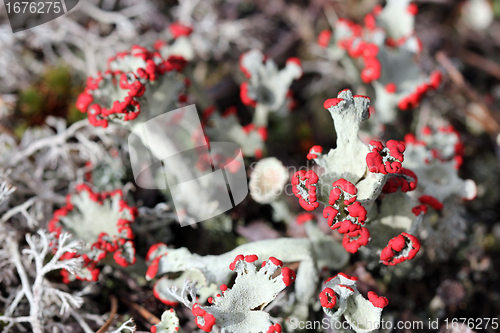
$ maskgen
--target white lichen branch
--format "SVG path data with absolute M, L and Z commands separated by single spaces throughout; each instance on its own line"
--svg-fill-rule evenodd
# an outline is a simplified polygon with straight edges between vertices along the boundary
M 83 302 L 83 297 L 72 295 L 54 287 L 44 277 L 54 270 L 65 269 L 73 274 L 82 267 L 83 262 L 81 258 L 61 259 L 64 253 L 75 253 L 82 245 L 76 241 L 70 241 L 71 237 L 68 233 L 61 234 L 57 239 L 52 235 L 43 230 L 39 230 L 37 236 L 28 234 L 25 239 L 29 247 L 20 252 L 18 242 L 11 238 L 6 238 L 6 245 L 21 282 L 21 289 L 7 309 L 4 316 L 0 316 L 0 321 L 15 323 L 29 322 L 34 333 L 43 333 L 46 316 L 64 315 L 81 306 Z M 28 300 L 29 310 L 29 316 L 13 317 L 13 313 L 24 296 Z M 44 263 L 54 247 L 57 246 L 57 250 L 49 261 L 45 265 Z M 57 314 L 52 311 L 54 305 L 60 310 Z M 33 262 L 35 267 L 30 267 Z

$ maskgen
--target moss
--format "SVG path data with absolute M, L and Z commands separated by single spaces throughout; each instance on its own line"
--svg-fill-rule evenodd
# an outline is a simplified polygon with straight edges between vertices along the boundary
M 81 87 L 74 84 L 70 70 L 65 66 L 49 67 L 42 76 L 37 81 L 27 88 L 19 93 L 19 99 L 17 107 L 17 115 L 20 123 L 16 128 L 17 132 L 21 134 L 24 133 L 23 127 L 40 125 L 44 124 L 47 117 L 52 116 L 66 118 L 69 124 L 85 118 L 85 114 L 80 114 L 74 105 L 79 92 L 81 91 Z
M 42 110 L 44 103 L 44 97 L 40 91 L 34 87 L 29 87 L 24 91 L 20 93 L 19 100 L 19 109 L 24 116 L 32 116 L 38 114 Z

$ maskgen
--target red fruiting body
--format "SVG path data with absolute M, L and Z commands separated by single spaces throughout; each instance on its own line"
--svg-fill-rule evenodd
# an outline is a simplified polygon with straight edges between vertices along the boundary
M 333 33 L 329 30 L 324 30 L 319 33 L 317 42 L 320 47 L 325 48 L 329 45 L 332 34 Z
M 398 103 L 398 108 L 404 111 L 410 108 L 410 102 L 408 98 L 407 97 L 403 97 Z
M 317 201 L 316 186 L 319 179 L 316 173 L 312 170 L 307 171 L 301 170 L 295 173 L 292 178 L 291 182 L 293 187 L 292 189 L 294 194 L 299 200 L 300 205 L 307 211 L 311 211 L 315 209 L 320 205 Z
M 428 126 L 424 126 L 421 131 L 422 135 L 427 136 L 432 134 L 432 129 Z
M 296 64 L 297 66 L 302 67 L 301 60 L 299 58 L 295 57 L 291 57 L 289 58 L 288 58 L 286 62 L 287 64 L 290 63 Z
M 199 304 L 195 303 L 194 305 L 193 303 L 192 311 L 193 315 L 198 316 L 203 316 L 206 312 L 206 311 L 200 308 Z
M 160 256 L 156 258 L 148 265 L 148 267 L 145 276 L 150 280 L 154 278 L 156 276 L 159 266 L 159 261 L 161 260 L 161 256 Z
M 395 140 L 389 140 L 387 143 L 387 148 L 389 149 L 390 153 L 391 156 L 401 161 L 401 162 L 405 159 L 403 154 L 405 150 L 405 146 L 403 142 Z
M 280 260 L 274 257 L 269 257 L 269 261 L 273 263 L 275 265 L 281 267 L 283 266 L 283 262 Z
M 350 276 L 342 272 L 341 272 L 336 275 L 339 275 L 347 279 L 354 281 L 358 281 L 358 277 L 354 276 Z
M 282 279 L 286 286 L 290 286 L 294 281 L 296 277 L 296 275 L 294 271 L 287 267 L 283 267 L 281 271 Z
M 392 266 L 404 261 L 413 259 L 418 252 L 420 248 L 420 241 L 414 236 L 405 232 L 397 236 L 390 240 L 388 244 L 382 251 L 380 255 L 380 259 L 383 264 Z
M 332 230 L 338 229 L 339 233 L 344 234 L 353 232 L 359 230 L 365 222 L 367 213 L 365 208 L 356 200 L 357 189 L 355 185 L 342 178 L 332 184 L 333 188 L 330 192 L 329 199 L 329 205 L 323 210 L 323 214 Z
M 178 72 L 181 72 L 187 64 L 187 61 L 181 56 L 172 55 L 168 57 L 168 58 L 165 62 L 166 70 L 169 71 L 174 70 Z
M 240 254 L 239 256 L 238 254 L 230 265 L 229 267 L 233 272 L 235 268 L 237 262 L 241 260 L 244 260 L 244 256 Z
M 94 279 L 97 279 L 99 272 L 95 267 L 108 253 L 114 253 L 113 257 L 118 265 L 125 266 L 131 265 L 135 263 L 135 247 L 131 240 L 135 237 L 129 225 L 134 222 L 135 216 L 135 207 L 129 207 L 124 200 L 119 199 L 119 212 L 127 210 L 131 219 L 118 218 L 115 222 L 118 232 L 116 235 L 108 235 L 107 233 L 101 232 L 94 243 L 88 245 L 92 251 L 95 249 L 100 250 L 95 258 L 89 258 L 87 254 L 69 253 L 62 255 L 66 257 L 83 257 L 84 261 L 84 267 L 91 270 Z M 72 202 L 72 195 L 66 196 L 66 205 L 55 211 L 53 217 L 48 224 L 48 230 L 55 233 L 58 237 L 64 228 L 61 218 L 71 213 L 75 208 Z M 111 200 L 111 198 L 118 196 L 121 198 L 123 194 L 120 190 L 98 193 L 94 193 L 86 184 L 78 184 L 75 188 L 78 194 L 84 195 L 83 192 L 94 202 L 98 205 L 102 205 L 105 200 Z M 122 247 L 126 245 L 133 253 L 131 258 L 127 258 L 123 257 Z
M 387 85 L 386 83 L 385 89 L 388 93 L 392 93 L 391 94 L 396 92 L 397 88 L 396 84 L 394 83 L 388 83 Z
M 344 204 L 346 204 L 353 203 L 356 199 L 355 195 L 357 194 L 357 189 L 355 185 L 348 181 L 342 178 L 332 183 L 333 188 L 330 193 L 329 200 L 329 204 L 332 205 L 338 200 L 340 199 L 342 194 L 348 194 L 354 196 L 350 198 L 349 197 L 348 202 L 344 202 Z
M 401 168 L 401 170 L 397 173 L 390 175 L 385 184 L 382 190 L 383 193 L 393 193 L 398 191 L 396 190 L 400 190 L 403 192 L 407 192 L 412 191 L 416 189 L 418 183 L 418 179 L 415 173 L 409 169 Z
M 157 332 L 157 328 L 154 324 L 152 327 L 151 325 L 150 332 L 152 333 L 156 333 Z
M 383 308 L 387 306 L 389 302 L 388 302 L 387 298 L 380 296 L 378 296 L 375 292 L 371 291 L 369 291 L 367 297 L 368 295 L 368 299 L 375 307 L 382 308 Z
M 441 82 L 442 76 L 441 71 L 434 71 L 430 76 L 428 83 L 423 83 L 417 86 L 414 91 L 402 98 L 398 103 L 398 109 L 399 107 L 402 111 L 417 107 L 421 100 L 424 96 L 430 89 L 434 90 L 438 88 Z
M 169 30 L 172 35 L 174 39 L 176 39 L 181 36 L 188 36 L 192 33 L 193 29 L 192 28 L 182 24 L 178 22 L 174 22 L 169 26 Z
M 365 15 L 364 19 L 364 23 L 366 27 L 366 28 L 370 29 L 370 30 L 375 28 L 376 26 L 376 19 L 374 15 L 375 14 L 370 13 L 366 15 Z
M 92 125 L 97 127 L 101 126 L 105 129 L 108 125 L 107 119 L 103 119 L 101 116 L 101 109 L 100 105 L 94 104 L 89 108 L 87 113 L 89 121 Z
M 410 3 L 407 8 L 408 13 L 409 13 L 414 16 L 417 15 L 418 11 L 418 8 L 416 4 L 412 3 Z
M 359 223 L 363 224 L 366 219 L 366 215 L 367 213 L 365 208 L 361 205 L 359 201 L 356 201 L 347 207 L 350 216 L 356 218 Z
M 243 82 L 240 86 L 240 97 L 243 104 L 248 106 L 255 107 L 256 107 L 257 103 L 257 102 L 258 101 L 254 100 L 248 96 L 248 91 L 249 83 L 247 82 Z
M 158 51 L 164 46 L 167 44 L 166 42 L 160 39 L 159 39 L 154 42 L 153 47 L 156 51 Z
M 233 115 L 237 115 L 237 108 L 234 106 L 232 106 L 228 108 L 223 112 L 222 116 L 225 117 L 223 118 Z
M 409 144 L 426 146 L 426 143 L 423 141 L 417 140 L 414 134 L 413 133 L 409 133 L 405 135 L 404 140 L 405 144 Z
M 102 74 L 99 72 L 96 78 L 89 77 L 84 92 L 77 98 L 77 107 L 80 111 L 88 114 L 89 122 L 94 126 L 108 127 L 108 117 L 112 115 L 120 115 L 120 119 L 127 121 L 135 119 L 140 113 L 140 105 L 137 99 L 144 95 L 149 83 L 157 80 L 159 76 L 163 75 L 168 71 L 182 71 L 187 62 L 182 56 L 170 56 L 167 60 L 163 60 L 158 52 L 149 52 L 146 48 L 134 45 L 129 52 L 121 52 L 112 57 L 108 61 L 108 69 Z M 108 105 L 104 106 L 100 104 L 99 98 L 102 94 L 96 91 L 103 88 L 103 84 L 117 90 L 125 90 L 127 96 L 120 100 L 110 101 Z M 137 58 L 144 62 L 143 66 L 134 71 L 124 72 L 115 68 L 120 68 L 127 57 Z M 180 96 L 181 102 L 185 96 Z M 158 42 L 156 47 L 160 47 Z
M 334 224 L 334 222 L 333 222 L 339 212 L 338 210 L 330 206 L 328 206 L 324 208 L 323 213 L 323 217 L 327 219 L 328 224 L 331 228 Z M 338 226 L 340 226 L 339 224 Z
M 143 95 L 145 91 L 145 87 L 142 83 L 138 81 L 138 79 L 134 74 L 130 73 L 127 74 L 123 73 L 120 78 L 119 84 L 122 89 L 129 89 L 128 96 L 133 97 L 139 97 Z
M 88 89 L 93 90 L 94 90 L 98 89 L 100 84 L 103 79 L 100 72 L 99 71 L 97 78 L 90 77 L 88 78 L 87 79 L 86 85 Z
M 415 216 L 417 216 L 421 214 L 421 213 L 426 214 L 428 210 L 428 209 L 427 205 L 423 204 L 416 206 L 412 208 L 412 211 Z
M 201 308 L 198 303 L 195 303 L 192 308 L 192 312 L 195 317 L 195 322 L 198 327 L 202 330 L 206 332 L 210 332 L 212 329 L 216 321 L 215 317 Z M 202 324 L 200 323 L 198 319 L 199 317 L 203 317 L 204 323 Z
M 144 47 L 137 45 L 133 45 L 131 48 L 131 54 L 135 56 L 141 57 L 141 58 L 147 54 L 148 52 L 148 50 Z
M 249 133 L 255 130 L 255 125 L 251 123 L 249 124 L 248 124 L 244 126 L 242 126 L 242 130 L 246 133 L 248 134 Z
M 244 258 L 245 261 L 249 263 L 250 263 L 254 262 L 258 260 L 258 256 L 256 255 L 246 255 Z
M 327 99 L 324 103 L 324 108 L 327 109 L 331 108 L 331 107 L 335 106 L 342 101 L 344 100 L 340 98 L 333 98 L 331 99 Z
M 263 153 L 261 149 L 255 149 L 254 155 L 255 153 L 255 158 L 260 159 L 263 157 Z
M 346 250 L 351 253 L 357 252 L 360 247 L 367 245 L 370 240 L 370 233 L 367 228 L 361 226 L 361 228 L 352 232 L 346 233 L 345 232 L 342 244 Z
M 261 137 L 263 141 L 267 141 L 268 137 L 268 132 L 266 127 L 260 127 L 256 129 L 258 130 L 257 131 Z
M 367 44 L 366 44 L 363 50 L 362 56 L 365 58 L 375 58 L 378 53 L 378 46 L 375 44 L 369 43 Z
M 335 307 L 336 303 L 336 295 L 333 289 L 329 288 L 325 288 L 320 294 L 319 296 L 320 302 L 322 307 L 331 309 Z
M 383 9 L 383 7 L 382 6 L 378 4 L 379 5 L 374 6 L 373 10 L 372 11 L 375 16 L 378 16 Z
M 227 158 L 225 162 L 226 163 L 220 163 L 219 168 L 221 169 L 226 168 L 230 173 L 234 174 L 242 167 L 242 163 L 236 160 L 231 158 Z
M 127 266 L 135 264 L 136 260 L 135 253 L 135 247 L 133 247 L 133 243 L 130 241 L 125 242 L 128 244 L 132 244 L 131 250 L 132 249 L 133 250 L 133 254 L 132 261 L 129 261 L 129 258 L 123 256 L 123 249 L 119 249 L 113 253 L 113 258 L 117 264 L 123 267 L 127 267 Z
M 337 21 L 336 25 L 342 25 L 346 28 L 350 30 L 352 35 L 350 38 L 351 39 L 354 37 L 361 37 L 363 33 L 363 27 L 360 25 L 356 24 L 352 21 L 342 18 L 341 18 Z
M 360 57 L 363 53 L 366 47 L 366 43 L 360 38 L 356 38 L 358 39 L 354 39 L 347 49 L 349 56 L 353 57 L 354 58 Z
M 360 229 L 361 228 L 359 224 L 355 223 L 352 222 L 346 219 L 339 222 L 334 225 L 330 226 L 335 228 L 332 229 L 332 230 L 338 227 L 337 231 L 342 234 L 343 234 L 355 231 Z M 359 204 L 358 201 L 357 204 Z
M 425 204 L 431 207 L 436 210 L 442 210 L 444 206 L 443 203 L 434 197 L 429 195 L 423 195 L 419 197 L 419 201 L 423 204 Z
M 91 94 L 84 92 L 78 96 L 76 104 L 76 108 L 81 112 L 87 112 L 87 110 L 89 106 L 93 101 L 93 97 Z
M 363 58 L 365 65 L 364 69 L 362 69 L 361 74 L 361 78 L 364 83 L 368 84 L 375 80 L 379 79 L 381 75 L 381 67 L 380 63 L 378 59 L 374 57 L 367 57 Z
M 369 144 L 373 147 L 371 152 L 367 154 L 366 161 L 369 171 L 375 173 L 380 173 L 384 174 L 391 173 L 397 173 L 401 170 L 402 164 L 401 164 L 404 160 L 404 155 L 405 147 L 404 143 L 396 140 L 389 140 L 387 143 L 387 149 L 384 148 L 381 142 L 372 140 Z
M 155 259 L 156 257 L 154 258 L 152 257 L 155 252 L 161 247 L 163 247 L 167 248 L 167 244 L 160 242 L 151 246 L 148 251 L 146 255 L 146 261 L 150 261 Z
M 457 170 L 463 162 L 464 148 L 464 144 L 460 138 L 460 134 L 456 131 L 452 125 L 448 125 L 444 126 L 440 126 L 437 132 L 444 133 L 448 136 L 453 136 L 456 140 L 454 149 L 454 153 L 450 156 L 443 156 L 442 151 L 436 148 L 431 148 L 430 151 L 435 158 L 442 162 L 445 161 L 456 161 L 454 166 Z M 430 136 L 436 133 L 429 126 L 425 126 L 421 132 L 423 136 Z M 424 141 L 422 145 L 426 145 Z
M 339 48 L 348 49 L 352 46 L 353 40 L 355 38 L 346 38 L 348 39 L 339 40 L 338 42 L 338 46 Z
M 268 330 L 267 333 L 280 333 L 282 332 L 282 328 L 280 324 L 276 323 L 278 324 L 271 325 Z
M 433 72 L 432 72 L 430 76 L 430 87 L 435 90 L 438 89 L 441 83 L 442 77 L 442 73 L 438 70 Z
M 296 221 L 298 225 L 301 225 L 307 222 L 311 221 L 315 221 L 316 219 L 315 215 L 310 213 L 302 213 L 298 215 Z
M 341 287 L 346 289 L 353 293 L 354 291 L 354 289 L 350 287 L 345 285 L 339 284 L 338 287 Z
M 323 152 L 323 148 L 320 146 L 316 145 L 310 148 L 308 155 L 307 153 L 307 159 L 309 160 L 313 159 L 318 158 L 318 155 L 316 154 L 320 154 Z

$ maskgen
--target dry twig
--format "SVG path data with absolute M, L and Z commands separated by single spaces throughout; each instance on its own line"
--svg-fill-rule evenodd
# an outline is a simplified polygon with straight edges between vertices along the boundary
M 146 320 L 152 325 L 154 325 L 160 323 L 161 321 L 160 319 L 150 312 L 143 307 L 135 303 L 133 303 L 121 297 L 121 301 L 131 308 L 136 311 Z
M 483 71 L 500 80 L 500 65 L 494 61 L 490 59 L 484 57 L 476 53 L 465 50 L 460 50 L 457 55 L 466 63 Z
M 465 80 L 463 76 L 443 51 L 439 51 L 436 55 L 437 60 L 446 70 L 451 80 L 464 94 L 467 98 L 476 103 L 479 107 L 467 111 L 468 115 L 470 116 L 482 125 L 486 132 L 495 136 L 500 133 L 500 124 L 494 116 L 477 91 L 474 90 Z
M 110 296 L 111 308 L 110 314 L 108 319 L 105 323 L 96 333 L 102 333 L 106 332 L 113 321 L 118 308 L 118 301 L 116 297 L 112 295 Z

